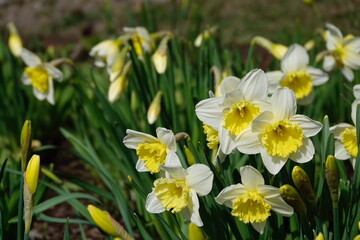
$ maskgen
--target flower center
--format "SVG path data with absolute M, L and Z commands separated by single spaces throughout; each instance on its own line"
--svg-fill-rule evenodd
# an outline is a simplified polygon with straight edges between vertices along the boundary
M 228 130 L 231 134 L 236 135 L 240 133 L 248 127 L 249 127 L 252 121 L 260 112 L 260 108 L 256 105 L 252 104 L 245 100 L 241 102 L 233 104 L 231 108 L 230 108 L 225 112 L 223 120 L 224 124 L 223 127 Z
M 161 203 L 166 209 L 168 211 L 175 213 L 179 212 L 188 205 L 189 189 L 186 184 L 184 180 L 169 179 L 165 178 L 162 178 L 155 180 L 154 185 L 155 185 L 154 192 L 157 197 Z
M 343 60 L 342 60 L 344 57 L 346 51 L 345 50 L 344 46 L 341 44 L 336 44 L 336 48 L 332 53 L 338 66 L 343 67 L 344 65 Z
M 346 150 L 352 157 L 356 157 L 358 153 L 357 138 L 355 129 L 346 128 L 340 135 L 341 137 L 340 141 L 344 146 Z
M 159 165 L 164 165 L 167 153 L 166 152 L 167 148 L 163 144 L 157 142 L 153 143 L 139 143 L 136 149 L 137 154 L 140 160 L 145 162 L 145 167 L 148 168 L 151 173 L 156 173 L 160 171 Z
M 211 149 L 213 150 L 218 148 L 219 140 L 218 135 L 218 131 L 217 131 L 210 126 L 205 124 L 203 125 L 204 131 L 204 132 L 206 135 L 207 146 Z
M 296 71 L 298 72 L 288 73 L 287 76 L 281 81 L 280 85 L 283 87 L 287 87 L 293 90 L 297 99 L 301 99 L 307 96 L 311 93 L 313 85 L 312 82 L 312 78 L 307 72 L 303 71 Z
M 265 130 L 261 136 L 261 141 L 267 152 L 269 154 L 273 156 L 278 156 L 284 158 L 288 158 L 291 153 L 297 152 L 298 148 L 303 145 L 303 130 L 296 124 L 292 124 L 287 120 L 283 120 L 275 123 L 276 124 L 266 126 Z
M 249 191 L 236 198 L 233 202 L 233 209 L 231 213 L 234 216 L 238 217 L 240 221 L 242 221 L 245 223 L 251 223 L 258 222 L 256 223 L 264 222 L 271 214 L 270 212 L 271 208 L 270 204 L 265 202 L 263 197 L 257 192 L 249 192 Z
M 48 92 L 49 88 L 49 75 L 48 71 L 44 68 L 39 66 L 35 67 L 26 67 L 25 70 L 25 74 L 30 78 L 31 82 L 31 83 L 35 89 L 42 93 L 44 93 Z

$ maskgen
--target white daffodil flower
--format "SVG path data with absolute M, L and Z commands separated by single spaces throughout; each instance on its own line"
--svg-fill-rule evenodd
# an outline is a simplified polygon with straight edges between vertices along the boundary
M 123 40 L 121 39 L 118 39 L 114 40 L 105 40 L 97 44 L 91 49 L 89 54 L 90 56 L 95 58 L 95 63 L 94 61 L 95 66 L 100 67 L 104 67 L 106 66 L 111 67 L 114 62 L 116 58 L 116 57 L 120 51 L 120 46 L 123 42 Z
M 354 125 L 346 123 L 341 123 L 334 126 L 329 129 L 334 135 L 335 141 L 335 158 L 341 160 L 345 160 L 350 159 L 351 162 L 354 168 L 355 167 L 355 163 L 358 152 L 358 147 L 356 129 L 356 113 L 357 107 L 360 103 L 360 99 L 357 98 L 352 104 L 352 110 L 351 115 Z M 355 91 L 354 93 L 356 98 Z
M 151 135 L 144 133 L 128 129 L 126 130 L 127 135 L 123 141 L 126 147 L 132 149 L 136 149 L 136 153 L 139 158 L 137 162 L 136 167 L 137 171 L 142 172 L 147 172 L 156 173 L 160 172 L 160 165 L 171 166 L 181 166 L 180 161 L 176 153 L 176 141 L 174 135 L 172 131 L 164 128 L 157 128 L 156 130 L 157 138 Z
M 220 97 L 214 97 L 200 101 L 196 106 L 196 115 L 204 124 L 208 125 L 218 132 L 221 151 L 225 154 L 230 154 L 236 147 L 236 143 L 239 139 L 239 134 L 250 127 L 252 120 L 260 113 L 269 108 L 269 104 L 267 94 L 268 81 L 264 72 L 258 68 L 245 75 L 243 79 L 241 80 L 235 77 L 228 77 L 223 80 L 220 87 L 222 96 Z
M 160 213 L 166 210 L 175 213 L 181 213 L 186 220 L 189 220 L 199 227 L 204 226 L 199 213 L 199 203 L 198 196 L 205 196 L 212 190 L 213 174 L 209 167 L 203 164 L 194 164 L 185 170 L 181 167 L 161 166 L 160 168 L 168 172 L 169 178 L 160 178 L 155 181 L 153 191 L 147 196 L 146 203 L 146 210 L 151 213 Z
M 360 97 L 360 84 L 356 84 L 358 85 L 354 85 L 353 89 L 353 93 L 356 99 L 359 99 Z
M 269 81 L 269 92 L 272 93 L 279 87 L 287 87 L 293 90 L 297 99 L 299 104 L 309 104 L 312 100 L 314 96 L 313 91 L 313 86 L 318 86 L 323 84 L 328 81 L 328 74 L 319 69 L 308 66 L 309 62 L 309 58 L 308 54 L 306 50 L 303 46 L 296 44 L 292 44 L 289 48 L 286 53 L 281 62 L 281 71 L 272 71 L 266 73 Z
M 62 72 L 51 64 L 42 62 L 40 58 L 35 54 L 28 50 L 22 47 L 21 56 L 22 60 L 24 61 L 27 66 L 24 71 L 21 80 L 25 85 L 32 85 L 34 94 L 37 99 L 42 100 L 46 99 L 51 104 L 55 105 L 54 95 L 53 78 L 62 82 L 63 76 Z
M 315 150 L 312 141 L 308 138 L 315 135 L 322 129 L 322 123 L 312 120 L 306 116 L 296 114 L 296 100 L 294 92 L 288 88 L 280 88 L 275 91 L 271 98 L 271 111 L 266 111 L 259 114 L 253 121 L 250 129 L 245 130 L 239 137 L 238 146 L 238 151 L 248 154 L 253 154 L 260 153 L 265 166 L 270 173 L 274 175 L 278 173 L 285 164 L 288 158 L 299 163 L 304 163 L 310 161 L 313 157 Z
M 139 27 L 132 28 L 126 27 L 123 29 L 125 33 L 129 35 L 131 39 L 137 55 L 141 58 L 144 54 L 144 52 L 150 52 L 154 47 L 154 42 L 149 33 L 147 29 L 139 26 Z
M 326 41 L 326 46 L 331 55 L 324 56 L 323 67 L 326 71 L 330 71 L 335 68 L 336 64 L 341 69 L 342 73 L 348 81 L 352 82 L 354 79 L 354 74 L 352 70 L 360 69 L 360 37 L 348 36 L 344 38 L 341 32 L 338 28 L 331 24 L 326 24 L 327 30 L 325 34 L 327 42 Z
M 215 199 L 217 203 L 222 204 L 232 209 L 231 214 L 236 217 L 241 221 L 245 223 L 251 223 L 255 230 L 262 234 L 265 227 L 267 218 L 271 215 L 270 209 L 271 210 L 283 216 L 289 217 L 294 213 L 293 208 L 284 201 L 280 195 L 279 188 L 274 187 L 269 185 L 265 185 L 264 180 L 260 172 L 251 166 L 245 166 L 240 168 L 240 172 L 242 184 L 241 183 L 224 188 Z

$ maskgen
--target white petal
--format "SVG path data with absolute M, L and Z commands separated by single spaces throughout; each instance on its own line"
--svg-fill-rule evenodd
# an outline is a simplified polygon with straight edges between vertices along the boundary
M 360 67 L 360 54 L 352 51 L 346 50 L 348 51 L 345 51 L 343 58 L 342 57 L 345 66 L 351 69 L 359 69 Z
M 157 138 L 161 141 L 160 142 L 168 148 L 172 150 L 176 151 L 176 143 L 174 135 L 172 131 L 165 128 L 160 128 L 160 127 L 156 129 Z
M 352 104 L 351 109 L 352 109 L 351 113 L 351 117 L 354 124 L 356 125 L 356 115 L 357 107 L 360 103 L 360 99 L 355 99 L 355 100 Z
M 335 143 L 335 158 L 341 160 L 346 160 L 351 158 L 350 154 L 347 151 L 342 143 L 338 140 L 336 140 Z
M 309 58 L 308 54 L 306 50 L 303 46 L 296 44 L 292 44 L 288 49 L 286 53 L 281 62 L 281 70 L 284 72 L 295 72 L 303 69 L 307 66 L 309 62 Z
M 314 136 L 320 132 L 322 128 L 322 124 L 320 122 L 313 120 L 308 117 L 304 115 L 296 114 L 298 115 L 294 115 L 290 120 L 291 123 L 299 125 L 302 129 L 304 133 L 305 136 L 308 137 Z
M 239 89 L 232 91 L 225 94 L 223 101 L 220 105 L 221 106 L 223 106 L 225 108 L 232 106 L 232 104 L 241 102 L 246 99 L 245 98 L 242 89 Z
M 184 180 L 186 179 L 186 175 L 187 173 L 185 169 L 181 166 L 169 166 L 161 165 L 160 168 L 161 169 L 165 171 L 169 174 L 170 178 L 171 178 L 179 180 Z
M 313 157 L 315 152 L 314 146 L 312 142 L 309 138 L 304 138 L 303 141 L 303 145 L 298 149 L 296 153 L 294 153 L 290 154 L 289 158 L 294 161 L 298 163 L 305 163 L 311 160 L 312 160 Z
M 265 202 L 266 202 L 271 205 L 271 210 L 272 210 L 279 214 L 283 216 L 290 217 L 294 212 L 293 208 L 286 203 L 282 198 L 279 193 L 279 189 L 271 186 L 266 185 L 259 187 L 259 193 L 262 192 L 260 193 L 264 196 Z
M 245 166 L 240 168 L 241 181 L 244 186 L 247 190 L 257 190 L 257 187 L 265 184 L 264 179 L 263 177 L 258 170 L 253 167 L 249 165 Z
M 149 169 L 145 167 L 145 162 L 140 160 L 139 158 L 136 164 L 136 170 L 139 172 L 149 172 Z
M 24 48 L 22 48 L 21 55 L 22 60 L 24 61 L 27 66 L 31 67 L 35 67 L 41 64 L 42 62 L 40 58 L 34 53 Z
M 194 189 L 199 196 L 204 196 L 208 194 L 211 191 L 213 182 L 213 178 L 214 176 L 212 172 L 209 167 L 203 164 L 194 164 L 186 170 L 187 172 L 186 179 L 186 183 L 189 188 Z
M 339 37 L 332 34 L 328 31 L 326 31 L 327 37 L 326 48 L 331 51 L 335 51 L 338 45 L 342 44 L 342 38 L 339 38 Z
M 229 77 L 224 78 L 221 83 L 220 87 L 222 96 L 223 96 L 227 93 L 236 90 L 238 86 L 239 85 L 241 80 L 238 78 L 233 76 L 229 76 Z
M 328 23 L 326 23 L 326 27 L 327 29 L 330 33 L 330 34 L 339 39 L 342 39 L 343 37 L 343 36 L 341 32 L 337 27 L 332 24 Z
M 165 209 L 159 200 L 156 196 L 154 192 L 150 192 L 152 193 L 148 194 L 146 201 L 146 206 L 145 206 L 147 211 L 151 213 L 160 213 L 166 210 Z
M 280 82 L 284 76 L 284 73 L 281 71 L 273 71 L 269 72 L 266 72 L 266 75 L 268 79 L 269 85 L 269 93 L 273 93 L 279 86 Z
M 356 37 L 346 40 L 344 44 L 346 49 L 352 50 L 354 52 L 360 52 L 360 37 Z
M 318 86 L 323 84 L 327 82 L 329 78 L 328 74 L 319 69 L 311 67 L 307 67 L 306 70 L 311 76 L 312 78 L 313 84 L 314 86 Z
M 63 75 L 61 71 L 55 67 L 50 64 L 45 64 L 43 65 L 44 67 L 52 77 L 53 78 L 59 81 L 60 83 L 63 79 Z
M 280 120 L 289 119 L 294 115 L 295 115 L 297 107 L 296 102 L 296 98 L 294 93 L 291 89 L 287 88 L 280 88 L 275 91 L 271 98 L 271 102 L 272 110 L 276 119 L 276 120 Z
M 200 216 L 199 211 L 199 201 L 195 191 L 191 189 L 190 192 L 190 196 L 188 197 L 192 200 L 187 201 L 189 202 L 189 205 L 181 212 L 185 219 L 189 220 L 197 226 L 199 227 L 203 226 L 203 223 Z
M 242 153 L 247 154 L 256 154 L 260 152 L 261 147 L 261 143 L 259 133 L 253 133 L 250 128 L 249 128 L 245 130 L 237 137 L 236 142 L 237 149 Z
M 358 84 L 354 86 L 353 89 L 353 93 L 355 97 L 356 98 L 360 98 L 360 84 Z
M 37 99 L 41 101 L 47 98 L 47 93 L 44 93 L 39 91 L 35 88 L 33 88 L 33 93 Z
M 50 75 L 48 79 L 49 87 L 48 92 L 46 98 L 50 104 L 54 105 L 55 104 L 54 93 L 53 81 L 51 76 Z
M 158 142 L 160 141 L 156 138 L 148 134 L 136 131 L 129 129 L 126 130 L 127 136 L 125 136 L 123 142 L 126 147 L 132 149 L 136 149 L 138 144 L 141 143 L 147 142 L 149 143 L 154 142 Z
M 215 201 L 220 204 L 223 204 L 230 208 L 232 208 L 232 201 L 247 191 L 243 185 L 241 184 L 235 184 L 237 185 L 232 185 L 225 188 L 219 193 L 217 197 L 215 197 Z
M 254 228 L 255 230 L 261 234 L 263 234 L 265 226 L 266 226 L 266 221 L 262 222 L 256 223 L 258 222 L 251 223 L 251 224 Z
M 323 62 L 323 69 L 328 72 L 334 69 L 334 68 L 336 64 L 335 59 L 334 57 L 329 55 L 330 56 L 325 56 Z
M 245 75 L 241 82 L 239 86 L 239 88 L 241 88 L 244 95 L 247 100 L 251 102 L 256 99 L 263 99 L 267 97 L 268 83 L 267 77 L 266 76 L 264 72 L 260 69 L 254 69 Z
M 228 155 L 229 154 L 236 148 L 235 136 L 234 136 L 225 129 L 222 126 L 219 130 L 219 136 L 220 148 L 223 153 Z
M 305 105 L 309 105 L 313 100 L 315 96 L 314 91 L 311 91 L 309 95 L 301 99 L 297 99 L 297 104 L 300 105 L 304 106 Z
M 22 83 L 26 85 L 31 85 L 31 80 L 24 71 L 21 78 Z
M 219 129 L 219 126 L 222 120 L 223 114 L 223 107 L 219 106 L 219 104 L 223 101 L 223 97 L 219 97 L 215 98 L 211 98 L 200 101 L 195 107 L 195 111 L 197 116 L 203 123 L 208 125 L 217 130 Z
M 329 131 L 333 133 L 334 134 L 334 138 L 336 139 L 340 139 L 341 137 L 341 135 L 340 135 L 346 128 L 350 128 L 352 129 L 356 128 L 354 126 L 347 123 L 341 123 L 339 124 L 338 124 L 332 127 L 330 127 Z
M 276 175 L 286 163 L 287 159 L 282 158 L 277 156 L 270 156 L 263 147 L 260 152 L 264 165 L 269 172 L 274 175 Z
M 346 67 L 342 67 L 344 68 L 341 68 L 341 71 L 345 78 L 350 82 L 352 82 L 354 79 L 354 74 L 352 70 Z
M 275 117 L 273 113 L 270 111 L 265 111 L 261 113 L 256 117 L 254 118 L 252 122 L 251 127 L 252 132 L 256 132 L 260 133 L 263 132 L 264 128 L 269 125 L 271 125 L 274 121 Z
M 178 166 L 182 167 L 181 163 L 179 158 L 175 152 L 176 151 L 170 150 L 172 151 L 168 151 L 165 159 L 165 165 L 168 166 Z

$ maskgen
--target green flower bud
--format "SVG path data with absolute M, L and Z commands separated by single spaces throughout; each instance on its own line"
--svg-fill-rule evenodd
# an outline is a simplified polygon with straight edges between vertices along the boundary
M 26 166 L 27 161 L 29 157 L 31 144 L 32 138 L 32 134 L 31 121 L 27 120 L 24 123 L 21 133 L 20 142 L 22 153 L 22 171 L 24 171 Z
M 332 201 L 335 206 L 338 204 L 339 196 L 338 192 L 339 190 L 339 173 L 335 158 L 331 155 L 329 155 L 326 160 L 325 167 L 325 174 L 326 179 L 329 189 L 331 195 Z
M 299 166 L 295 166 L 293 169 L 292 174 L 292 178 L 295 185 L 300 192 L 300 193 L 304 195 L 309 203 L 314 204 L 316 203 L 316 199 L 310 180 L 308 176 L 304 170 L 300 167 Z
M 303 201 L 296 189 L 290 185 L 286 184 L 286 185 L 281 186 L 279 190 L 280 192 L 281 197 L 283 198 L 285 202 L 294 208 L 296 212 L 298 212 L 302 217 L 306 217 L 307 215 L 307 209 L 304 202 Z

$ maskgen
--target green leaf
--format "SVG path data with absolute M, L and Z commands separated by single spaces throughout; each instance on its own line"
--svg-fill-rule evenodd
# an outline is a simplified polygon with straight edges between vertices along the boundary
M 69 230 L 69 218 L 67 218 L 65 230 L 63 240 L 70 240 L 70 236 L 68 235 L 70 235 Z

